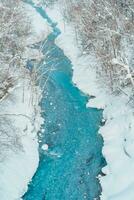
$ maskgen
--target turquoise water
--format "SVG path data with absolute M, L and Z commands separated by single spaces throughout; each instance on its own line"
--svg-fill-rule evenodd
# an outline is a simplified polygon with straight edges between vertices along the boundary
M 44 60 L 40 65 L 40 73 L 42 77 L 40 81 L 41 88 L 45 85 L 42 100 L 40 104 L 42 109 L 42 116 L 44 117 L 45 121 L 42 127 L 42 133 L 39 133 L 39 138 L 41 141 L 39 149 L 40 157 L 40 161 L 39 166 L 29 186 L 27 193 L 24 195 L 23 200 L 82 200 L 86 199 L 91 200 L 95 198 L 99 200 L 99 196 L 101 192 L 101 188 L 97 176 L 101 171 L 102 167 L 106 164 L 101 152 L 103 144 L 102 137 L 98 134 L 98 130 L 102 117 L 102 111 L 100 110 L 90 108 L 86 108 L 86 104 L 89 98 L 83 94 L 72 82 L 72 65 L 70 60 L 65 56 L 63 51 L 55 44 L 55 40 L 60 33 L 60 31 L 42 8 L 35 7 L 36 11 L 40 13 L 48 22 L 53 29 L 52 33 L 47 38 L 44 42 L 42 47 L 42 51 L 44 55 Z M 49 144 L 49 150 L 46 152 L 41 149 L 41 145 L 45 143 Z

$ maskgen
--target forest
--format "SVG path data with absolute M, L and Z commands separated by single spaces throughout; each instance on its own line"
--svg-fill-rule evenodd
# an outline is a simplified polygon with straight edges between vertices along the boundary
M 78 42 L 78 46 L 80 47 L 83 54 L 91 54 L 95 55 L 97 62 L 96 70 L 98 75 L 99 82 L 104 86 L 108 86 L 109 89 L 112 93 L 117 94 L 124 92 L 129 88 L 130 90 L 130 97 L 133 101 L 134 73 L 134 24 L 134 4 L 133 0 L 99 0 L 95 1 L 89 0 L 83 0 L 81 1 L 77 0 L 67 1 L 65 0 L 60 2 L 64 18 L 67 22 L 71 22 L 75 30 L 76 38 Z

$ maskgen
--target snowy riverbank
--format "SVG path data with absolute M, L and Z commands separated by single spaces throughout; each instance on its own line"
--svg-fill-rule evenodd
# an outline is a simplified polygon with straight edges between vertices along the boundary
M 7 95 L 0 101 L 0 115 L 2 126 L 0 129 L 1 152 L 0 157 L 0 200 L 13 200 L 20 199 L 22 195 L 26 192 L 27 186 L 34 174 L 38 166 L 39 159 L 38 150 L 38 142 L 37 133 L 43 120 L 41 117 L 39 103 L 41 92 L 39 87 L 35 85 L 32 75 L 26 68 L 21 68 L 17 67 L 14 69 L 13 67 L 8 71 L 13 80 L 13 84 Z M 28 5 L 24 4 L 23 8 L 28 14 L 31 20 L 32 26 L 32 32 L 29 38 L 25 41 L 27 46 L 26 49 L 23 56 L 29 59 L 32 58 L 36 58 L 38 59 L 42 54 L 36 50 L 29 48 L 28 46 L 34 43 L 39 41 L 47 36 L 50 30 L 48 26 L 44 21 L 40 15 L 32 8 Z M 2 84 L 6 84 L 5 82 Z
M 36 169 L 38 165 L 39 158 L 38 157 L 38 150 L 37 131 L 39 130 L 42 120 L 40 116 L 40 109 L 38 105 L 38 97 L 39 93 L 37 87 L 33 87 L 30 81 L 30 78 L 27 71 L 15 72 L 16 77 L 18 79 L 15 86 L 7 98 L 3 100 L 0 104 L 0 114 L 2 119 L 5 132 L 4 136 L 1 136 L 1 140 L 3 140 L 3 151 L 1 156 L 0 169 L 2 172 L 0 175 L 0 196 L 2 200 L 14 200 L 19 198 L 23 193 L 26 189 L 28 183 Z
M 106 122 L 105 124 L 99 131 L 103 137 L 104 141 L 103 154 L 107 162 L 107 166 L 102 171 L 107 175 L 99 178 L 101 182 L 102 188 L 102 194 L 101 199 L 106 200 L 134 200 L 134 192 L 133 187 L 134 183 L 134 179 L 132 175 L 134 170 L 134 152 L 133 154 L 134 146 L 134 129 L 133 112 L 132 108 L 128 105 L 129 95 L 122 93 L 117 96 L 115 96 L 109 93 L 106 86 L 102 87 L 97 78 L 95 69 L 98 64 L 95 57 L 92 55 L 88 56 L 82 55 L 80 51 L 77 47 L 77 43 L 75 37 L 74 30 L 68 24 L 66 25 L 63 20 L 58 7 L 55 6 L 52 10 L 47 9 L 47 13 L 57 22 L 59 27 L 62 31 L 61 36 L 57 39 L 57 43 L 63 50 L 64 48 L 65 53 L 72 61 L 74 73 L 73 80 L 76 85 L 83 91 L 88 94 L 97 97 L 90 100 L 87 106 L 100 108 L 104 109 L 103 115 Z M 129 89 L 125 92 L 129 93 Z

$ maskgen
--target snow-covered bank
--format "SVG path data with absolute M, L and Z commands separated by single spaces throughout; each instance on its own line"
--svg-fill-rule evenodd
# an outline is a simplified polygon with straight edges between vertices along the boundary
M 133 110 L 128 104 L 129 98 L 129 94 L 127 97 L 127 93 L 129 93 L 129 89 L 124 93 L 119 94 L 116 96 L 110 93 L 106 86 L 102 88 L 96 73 L 95 68 L 98 63 L 96 59 L 93 55 L 88 56 L 82 55 L 81 51 L 77 47 L 77 42 L 75 38 L 74 30 L 70 26 L 65 24 L 61 15 L 59 7 L 55 6 L 52 10 L 48 9 L 47 12 L 53 19 L 59 23 L 58 25 L 62 32 L 61 36 L 57 40 L 57 44 L 64 50 L 66 55 L 71 59 L 73 66 L 73 80 L 81 90 L 88 94 L 97 97 L 90 100 L 87 106 L 100 108 L 104 109 L 103 115 L 106 122 L 104 126 L 100 128 L 99 132 L 102 134 L 104 141 L 103 153 L 105 158 L 107 162 L 107 166 L 103 170 L 106 176 L 100 178 L 101 183 L 102 187 L 102 192 L 101 199 L 106 200 L 134 200 L 134 189 L 133 191 L 134 181 L 133 175 L 134 167 L 134 129 Z
M 2 88 L 2 92 L 7 86 L 9 84 L 9 88 L 6 95 L 0 94 L 4 97 L 0 99 L 0 151 L 0 200 L 15 200 L 20 199 L 27 189 L 28 184 L 33 176 L 38 166 L 39 159 L 38 148 L 38 141 L 37 134 L 43 121 L 41 117 L 40 111 L 39 102 L 41 95 L 40 87 L 36 86 L 34 81 L 33 74 L 24 67 L 17 66 L 17 67 L 12 66 L 8 69 L 8 66 L 4 66 L 3 71 L 7 69 L 10 79 L 6 79 L 10 82 L 7 84 L 6 80 L 2 83 L 0 83 L 0 87 Z M 42 18 L 33 8 L 26 4 L 24 4 L 23 7 L 24 11 L 29 15 L 32 26 L 32 32 L 24 43 L 26 44 L 24 53 L 22 56 L 26 59 L 36 58 L 40 58 L 41 54 L 39 51 L 30 48 L 30 45 L 40 41 L 46 38 L 50 31 L 49 27 L 46 22 Z
M 23 193 L 26 189 L 27 185 L 34 173 L 38 165 L 39 158 L 38 155 L 38 150 L 37 131 L 39 130 L 42 120 L 40 114 L 40 109 L 38 105 L 38 96 L 40 95 L 39 88 L 32 85 L 29 75 L 25 75 L 30 73 L 24 69 L 25 70 L 18 73 L 16 72 L 17 81 L 13 89 L 9 94 L 6 99 L 0 102 L 0 117 L 3 122 L 2 130 L 4 133 L 0 137 L 2 145 L 1 146 L 1 152 L 2 150 L 0 161 L 1 159 L 0 165 L 0 169 L 2 173 L 0 173 L 0 196 L 2 200 L 12 200 L 19 199 Z M 21 74 L 21 77 L 18 76 Z
M 27 14 L 30 20 L 32 28 L 32 34 L 28 37 L 26 42 L 27 44 L 26 50 L 25 52 L 26 58 L 28 54 L 28 59 L 37 59 L 42 57 L 42 55 L 41 51 L 32 48 L 32 52 L 30 46 L 31 44 L 37 43 L 44 40 L 48 35 L 51 31 L 51 27 L 48 24 L 46 20 L 42 18 L 38 12 L 32 6 L 28 4 L 24 4 L 24 8 L 27 12 Z
M 27 4 L 25 4 L 25 8 L 27 11 L 28 15 L 30 18 L 32 25 L 32 34 L 28 40 L 28 43 L 38 42 L 41 41 L 46 38 L 49 33 L 50 33 L 51 29 L 52 28 L 48 25 L 46 20 L 41 16 L 40 15 L 31 5 Z

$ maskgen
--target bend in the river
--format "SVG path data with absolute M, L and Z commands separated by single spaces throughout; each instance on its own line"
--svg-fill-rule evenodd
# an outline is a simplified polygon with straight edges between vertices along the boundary
M 30 184 L 27 192 L 23 197 L 24 200 L 85 200 L 83 199 L 92 200 L 95 198 L 99 200 L 100 198 L 101 189 L 99 181 L 97 177 L 101 171 L 102 167 L 105 165 L 105 161 L 102 155 L 102 151 L 103 141 L 101 137 L 98 133 L 98 131 L 102 117 L 102 111 L 95 109 L 85 107 L 88 99 L 72 82 L 72 66 L 71 62 L 64 54 L 63 50 L 58 47 L 55 43 L 55 39 L 60 35 L 60 31 L 42 8 L 38 7 L 31 3 L 31 4 L 42 17 L 47 20 L 53 31 L 48 35 L 47 39 L 43 42 L 42 51 L 44 55 L 44 59 L 40 65 L 40 73 L 41 77 L 40 84 L 43 90 L 43 97 L 41 101 L 42 115 L 44 117 L 45 121 L 42 126 L 42 130 L 39 134 L 39 139 L 41 142 L 39 147 L 40 159 L 39 166 Z M 47 152 L 41 149 L 43 144 L 48 144 L 49 148 Z

